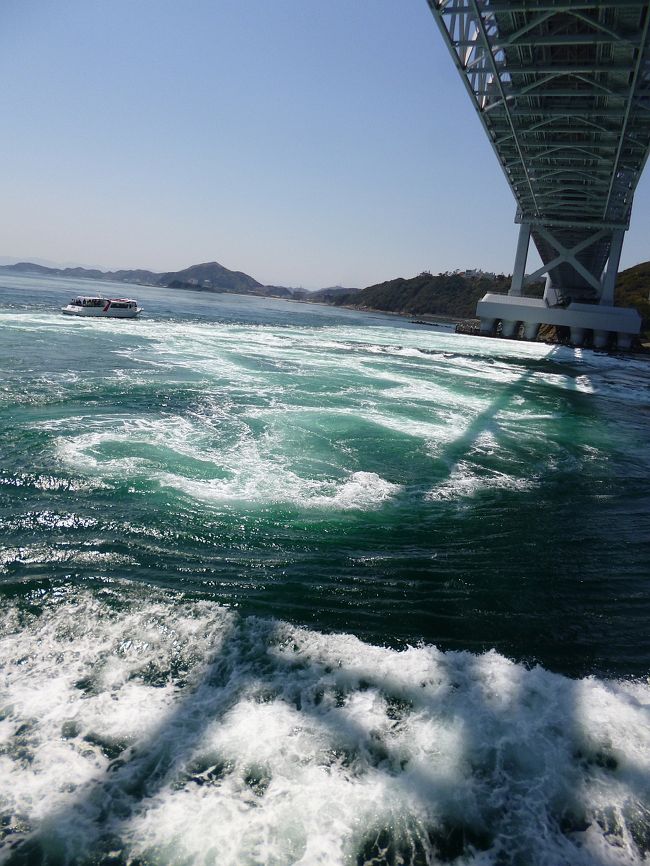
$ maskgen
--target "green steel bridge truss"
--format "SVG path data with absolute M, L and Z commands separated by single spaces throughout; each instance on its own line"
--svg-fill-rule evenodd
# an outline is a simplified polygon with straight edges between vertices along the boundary
M 650 0 L 427 0 L 516 199 L 520 233 L 510 294 L 520 295 L 526 283 L 547 275 L 547 296 L 554 288 L 556 299 L 596 300 L 611 305 L 624 234 L 629 225 L 634 192 L 650 150 Z M 541 256 L 543 267 L 526 277 L 525 268 L 531 236 Z

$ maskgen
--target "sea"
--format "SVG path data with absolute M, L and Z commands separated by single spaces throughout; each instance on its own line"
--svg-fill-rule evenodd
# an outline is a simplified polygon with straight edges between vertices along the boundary
M 450 325 L 420 325 L 395 317 L 273 299 L 3 274 L 0 285 L 0 864 L 109 866 L 618 866 L 650 863 L 650 363 L 645 359 L 558 346 L 456 335 Z M 139 320 L 81 319 L 59 313 L 73 294 L 135 296 L 145 309 Z

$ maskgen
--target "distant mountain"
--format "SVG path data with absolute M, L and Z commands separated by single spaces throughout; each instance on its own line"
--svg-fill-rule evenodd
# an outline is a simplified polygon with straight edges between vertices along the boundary
M 122 282 L 208 292 L 227 292 L 273 296 L 278 297 L 292 297 L 291 290 L 277 286 L 265 286 L 250 276 L 240 271 L 232 271 L 216 262 L 198 264 L 176 272 L 157 273 L 143 269 L 130 269 L 107 271 L 77 267 L 57 268 L 49 267 L 30 262 L 20 262 L 15 264 L 0 266 L 0 271 L 27 274 L 31 273 L 40 275 Z
M 112 281 L 129 281 L 140 282 L 154 285 L 161 275 L 145 270 L 104 271 L 97 269 L 85 268 L 80 266 L 60 268 L 41 265 L 34 262 L 18 262 L 18 263 L 0 266 L 0 271 L 4 272 L 64 277 L 71 278 L 98 279 Z
M 15 264 L 0 266 L 0 271 L 18 273 L 30 273 L 51 276 L 78 277 L 88 279 L 107 279 L 110 272 L 105 272 L 95 269 L 90 269 L 79 267 L 56 268 L 37 264 L 33 262 L 19 262 Z
M 263 288 L 262 284 L 243 272 L 230 270 L 216 262 L 212 262 L 194 265 L 180 271 L 155 275 L 157 285 L 166 286 L 175 281 L 191 285 L 203 286 L 209 283 L 209 287 L 243 294 L 252 293 L 257 293 Z
M 96 269 L 100 270 L 102 269 L 95 265 L 81 264 L 77 262 L 67 262 L 63 263 L 37 257 L 27 259 L 28 262 L 47 267 L 59 269 L 81 267 L 90 270 Z M 13 265 L 21 261 L 17 256 L 0 256 L 0 265 Z
M 341 297 L 346 297 L 359 291 L 359 289 L 353 288 L 349 288 L 338 286 L 333 286 L 310 292 L 305 295 L 306 299 L 312 302 L 336 304 Z

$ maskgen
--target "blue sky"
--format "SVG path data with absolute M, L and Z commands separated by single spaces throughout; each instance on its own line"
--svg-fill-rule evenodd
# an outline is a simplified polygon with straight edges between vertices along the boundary
M 173 0 L 3 0 L 0 12 L 0 68 L 2 72 L 0 158 L 4 167 L 0 254 L 115 267 L 144 267 L 163 271 L 213 259 L 265 282 L 295 286 L 364 285 L 402 275 L 469 267 L 511 272 L 515 249 L 514 200 L 424 0 Z M 650 259 L 650 179 L 647 172 L 640 184 L 621 265 Z

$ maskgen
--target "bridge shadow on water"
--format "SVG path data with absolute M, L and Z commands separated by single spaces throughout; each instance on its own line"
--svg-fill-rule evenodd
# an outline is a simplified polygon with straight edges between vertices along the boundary
M 541 373 L 563 375 L 563 384 L 569 391 L 577 391 L 575 377 L 569 372 L 563 372 L 558 363 L 560 359 L 566 364 L 572 355 L 576 362 L 581 356 L 581 351 L 562 346 L 550 346 L 547 354 L 542 359 L 518 359 L 518 365 L 525 365 L 525 371 L 518 377 L 509 383 L 500 387 L 496 395 L 490 402 L 486 409 L 478 413 L 459 436 L 449 443 L 437 460 L 439 469 L 438 484 L 450 477 L 454 469 L 476 444 L 481 435 L 492 429 L 498 414 L 508 408 L 514 398 L 520 396 L 527 386 Z

